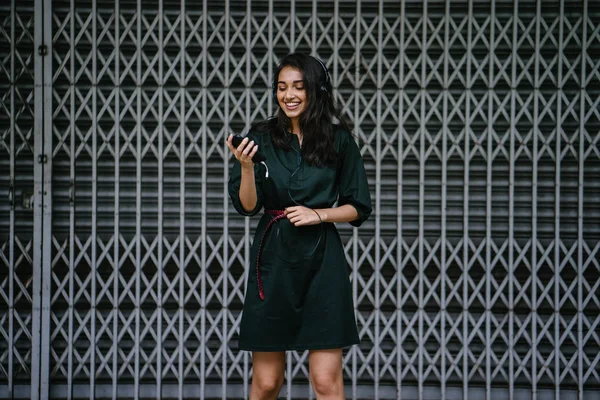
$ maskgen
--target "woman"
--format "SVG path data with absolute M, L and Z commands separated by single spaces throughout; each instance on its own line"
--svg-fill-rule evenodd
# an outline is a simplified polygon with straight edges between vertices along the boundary
M 334 223 L 348 222 L 359 227 L 368 217 L 372 210 L 367 180 L 359 150 L 348 129 L 336 113 L 330 80 L 326 67 L 320 60 L 304 54 L 295 53 L 285 56 L 275 72 L 274 91 L 278 106 L 276 116 L 254 126 L 236 149 L 229 135 L 226 145 L 236 158 L 230 174 L 229 193 L 235 209 L 242 215 L 255 215 L 264 207 L 264 213 L 258 224 L 251 252 L 251 264 L 240 330 L 240 349 L 252 351 L 253 373 L 250 399 L 276 399 L 283 382 L 286 350 L 309 350 L 310 379 L 318 399 L 343 399 L 342 348 L 359 343 L 348 268 L 342 243 Z M 266 158 L 266 163 L 255 163 L 251 160 L 260 151 Z

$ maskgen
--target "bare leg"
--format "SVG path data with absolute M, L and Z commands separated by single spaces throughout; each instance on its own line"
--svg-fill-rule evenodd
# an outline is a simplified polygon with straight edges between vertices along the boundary
M 285 367 L 285 352 L 252 352 L 253 373 L 251 387 L 250 400 L 272 400 L 276 399 L 280 391 L 283 382 Z
M 345 400 L 342 371 L 342 349 L 332 349 L 330 350 L 314 350 L 310 351 L 309 357 L 310 379 L 318 400 Z

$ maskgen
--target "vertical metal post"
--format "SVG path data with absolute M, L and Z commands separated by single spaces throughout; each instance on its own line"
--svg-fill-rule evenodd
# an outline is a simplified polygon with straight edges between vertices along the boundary
M 52 58 L 48 56 L 52 54 L 51 23 L 51 0 L 35 0 L 34 19 L 41 22 L 35 24 L 34 35 L 34 73 L 35 77 L 34 104 L 34 187 L 33 266 L 32 286 L 33 290 L 31 372 L 31 399 L 48 399 L 49 393 L 50 322 L 51 258 L 51 240 L 43 240 L 51 237 L 51 200 L 52 142 L 51 138 L 52 126 L 52 70 Z
M 493 86 L 495 49 L 494 45 L 495 41 L 495 11 L 496 7 L 495 0 L 492 0 L 490 16 L 490 49 L 488 71 L 488 111 L 487 139 L 486 190 L 486 271 L 485 296 L 486 308 L 485 312 L 486 364 L 486 400 L 492 400 L 491 385 L 492 379 L 491 375 L 492 371 L 492 354 L 493 350 L 492 343 L 492 288 L 491 286 L 492 272 L 492 201 L 493 171 L 492 167 L 493 155 L 493 140 L 494 90 Z
M 538 318 L 537 279 L 538 260 L 537 253 L 538 244 L 537 228 L 538 222 L 537 207 L 538 195 L 537 191 L 538 183 L 538 139 L 540 131 L 539 124 L 540 79 L 539 73 L 540 65 L 540 52 L 536 50 L 535 55 L 534 90 L 533 131 L 532 170 L 532 206 L 531 210 L 532 216 L 531 260 L 532 272 L 531 297 L 532 308 L 531 339 L 532 349 L 531 394 L 532 400 L 537 400 L 537 370 L 538 334 L 537 330 Z M 540 44 L 541 0 L 537 0 L 536 5 L 535 49 L 540 49 Z
M 15 237 L 15 206 L 16 202 L 15 189 L 15 165 L 16 159 L 15 154 L 16 106 L 15 102 L 16 82 L 15 66 L 16 48 L 16 37 L 15 33 L 16 15 L 16 0 L 11 0 L 10 31 L 10 107 L 10 146 L 9 150 L 10 162 L 10 190 L 12 190 L 12 201 L 10 205 L 9 218 L 9 249 L 8 272 L 8 317 L 9 319 L 8 332 L 9 341 L 8 346 L 8 394 L 11 398 L 15 395 L 14 390 L 14 363 L 15 353 L 14 349 L 15 343 L 14 321 L 15 317 Z
M 290 47 L 290 52 L 295 52 L 296 50 L 296 38 L 295 23 L 296 15 L 295 10 L 296 12 L 296 7 L 295 0 L 290 0 L 290 9 L 291 7 L 290 16 L 290 41 L 289 39 Z M 273 18 L 273 11 L 271 8 L 269 15 L 271 21 Z M 271 49 L 274 47 L 270 47 Z
M 462 379 L 463 399 L 468 399 L 469 362 L 469 343 L 468 339 L 469 335 L 469 270 L 470 266 L 469 253 L 469 215 L 470 171 L 470 136 L 471 124 L 470 126 L 472 85 L 471 77 L 472 55 L 472 21 L 473 15 L 472 4 L 473 0 L 469 0 L 468 4 L 467 27 L 467 60 L 466 67 L 465 110 L 464 147 L 464 161 L 463 166 L 464 170 L 463 209 L 463 259 L 462 263 L 463 271 L 462 283 L 463 287 L 462 298 L 462 328 L 463 326 L 462 339 L 463 351 L 462 358 Z
M 311 46 L 311 50 L 313 55 L 319 57 L 319 54 L 317 46 L 317 35 L 318 19 L 317 4 L 317 0 L 312 0 L 312 13 Z M 326 65 L 327 60 L 320 57 Z
M 156 352 L 156 400 L 162 399 L 162 383 L 163 371 L 162 366 L 163 360 L 162 356 L 163 336 L 163 317 L 164 305 L 162 285 L 164 260 L 163 255 L 163 225 L 164 217 L 163 213 L 164 205 L 163 199 L 164 193 L 164 159 L 165 161 L 163 137 L 164 139 L 164 93 L 165 89 L 164 70 L 164 59 L 165 55 L 163 46 L 164 42 L 164 25 L 163 0 L 159 0 L 158 5 L 158 27 L 159 31 L 158 38 L 158 52 L 159 56 L 158 63 L 158 113 L 158 161 L 157 165 L 158 169 L 158 186 L 157 245 L 157 276 L 157 315 L 156 319 L 157 331 L 157 336 L 156 340 L 158 348 Z M 183 337 L 179 336 L 179 347 L 183 344 Z M 184 153 L 180 152 L 181 158 L 181 164 L 183 164 Z M 180 236 L 180 243 L 185 241 L 183 236 Z M 180 381 L 184 379 L 180 370 Z M 184 264 L 184 259 L 180 257 L 180 262 Z M 180 275 L 180 279 L 183 280 L 183 275 Z M 180 350 L 179 354 L 181 358 L 182 353 Z M 181 180 L 181 186 L 185 182 Z
M 42 247 L 42 240 L 43 218 L 42 212 L 43 202 L 43 167 L 41 163 L 43 155 L 43 67 L 42 53 L 44 47 L 43 36 L 43 11 L 43 0 L 35 0 L 34 19 L 42 22 L 35 25 L 34 36 L 34 79 L 35 83 L 34 96 L 34 164 L 33 227 L 33 240 L 34 246 L 32 264 L 32 286 L 33 290 L 32 297 L 32 324 L 31 379 L 31 400 L 41 400 L 41 374 L 40 355 L 41 349 L 42 289 L 43 254 Z
M 231 132 L 230 121 L 230 102 L 231 84 L 232 80 L 230 76 L 230 46 L 231 42 L 230 33 L 230 10 L 231 12 L 230 0 L 225 0 L 225 25 L 224 62 L 224 74 L 223 78 L 225 87 L 224 90 L 224 119 L 223 130 L 225 138 Z M 228 317 L 228 311 L 225 304 L 221 304 L 222 330 L 223 341 L 221 343 L 222 375 L 222 392 L 221 396 L 222 400 L 227 400 L 227 373 L 228 369 L 227 350 L 227 338 L 229 334 Z M 229 220 L 228 210 L 229 202 L 227 192 L 227 184 L 223 184 L 223 208 L 225 211 L 223 215 L 223 273 L 226 277 L 229 272 L 229 228 L 228 230 Z M 229 159 L 224 156 L 223 167 L 225 172 L 223 181 L 228 183 L 229 175 Z M 223 302 L 227 303 L 228 293 L 228 279 L 223 279 L 222 294 Z
M 446 297 L 447 261 L 447 239 L 446 235 L 447 225 L 447 194 L 448 176 L 447 159 L 448 153 L 447 149 L 449 128 L 448 113 L 449 81 L 449 60 L 450 56 L 449 47 L 449 40 L 450 0 L 445 0 L 444 40 L 443 71 L 443 95 L 442 144 L 441 199 L 441 225 L 440 229 L 441 233 L 441 255 L 440 259 L 441 271 L 441 294 L 440 298 L 441 328 L 440 338 L 441 344 L 441 370 L 440 378 L 441 400 L 446 400 L 446 385 L 448 377 L 447 375 L 446 358 L 447 351 L 446 346 L 447 341 L 446 334 L 446 318 L 448 318 L 448 303 Z
M 70 157 L 69 161 L 70 165 L 69 222 L 69 325 L 68 330 L 69 344 L 68 377 L 67 381 L 68 387 L 68 398 L 71 399 L 73 394 L 73 372 L 74 370 L 73 359 L 75 324 L 74 318 L 75 292 L 75 267 L 75 203 L 76 194 L 75 177 L 75 155 L 76 151 L 75 140 L 75 72 L 75 0 L 71 0 L 69 13 L 70 17 L 70 29 L 69 33 L 70 51 L 71 56 L 69 62 L 69 86 L 70 104 L 69 115 Z M 90 398 L 93 398 L 94 388 L 94 380 L 90 379 L 89 384 Z
M 181 1 L 181 45 L 180 49 L 182 56 L 180 64 L 180 74 L 183 84 L 179 89 L 180 93 L 180 105 L 179 148 L 180 166 L 179 175 L 180 188 L 179 199 L 179 268 L 178 274 L 179 278 L 179 293 L 178 316 L 179 324 L 178 328 L 179 332 L 178 355 L 178 399 L 182 399 L 184 395 L 184 349 L 185 345 L 184 342 L 185 298 L 185 244 L 186 240 L 185 233 L 185 201 L 186 197 L 185 176 L 185 153 L 186 121 L 184 116 L 187 115 L 186 111 L 186 98 L 188 83 L 185 73 L 185 59 L 184 55 L 186 51 L 185 45 L 186 41 L 185 34 L 186 15 L 185 0 Z M 206 180 L 205 147 L 206 135 L 203 135 L 203 166 L 202 171 L 203 175 L 202 184 L 203 193 L 205 193 L 206 187 Z M 204 236 L 206 231 L 206 216 L 205 201 L 206 197 L 203 194 L 202 201 L 202 207 L 204 208 L 202 214 L 202 231 Z M 200 385 L 202 399 L 204 394 L 204 374 L 202 374 Z M 202 350 L 204 355 L 205 343 L 201 342 Z M 206 268 L 204 258 L 201 268 Z M 201 336 L 205 332 L 203 324 L 202 326 Z M 201 362 L 201 369 L 204 368 L 204 362 Z M 202 82 L 203 91 L 206 83 Z M 205 309 L 203 304 L 200 308 Z M 205 255 L 204 248 L 202 254 Z M 202 69 L 205 71 L 206 67 Z
M 424 298 L 425 260 L 424 249 L 424 210 L 425 212 L 424 201 L 425 160 L 426 124 L 426 106 L 425 97 L 426 87 L 427 49 L 426 45 L 428 36 L 427 37 L 428 1 L 424 0 L 423 5 L 421 41 L 421 62 L 419 86 L 420 107 L 419 124 L 419 133 L 418 137 L 419 145 L 419 180 L 418 185 L 419 189 L 418 218 L 418 263 L 417 267 L 418 275 L 418 304 L 417 308 L 418 320 L 418 400 L 424 400 L 424 375 L 425 363 L 424 359 L 425 339 L 424 315 L 425 311 L 424 306 L 425 301 Z
M 91 234 L 91 263 L 90 267 L 91 281 L 91 303 L 92 311 L 91 324 L 90 373 L 90 380 L 94 389 L 96 388 L 96 357 L 97 335 L 96 322 L 98 318 L 97 289 L 97 242 L 97 183 L 98 179 L 97 160 L 98 159 L 97 150 L 98 123 L 97 118 L 97 89 L 98 85 L 97 72 L 97 56 L 98 52 L 97 39 L 97 2 L 94 1 L 92 7 L 92 46 L 91 50 L 92 56 L 92 117 L 92 191 L 91 195 L 92 199 L 91 225 L 92 229 Z M 90 391 L 90 395 L 95 395 L 95 391 Z
M 509 227 L 508 237 L 509 247 L 508 245 L 509 255 L 508 263 L 509 269 L 509 364 L 509 399 L 513 400 L 514 396 L 515 382 L 515 370 L 514 372 L 516 347 L 514 337 L 515 312 L 514 289 L 515 284 L 514 265 L 514 174 L 515 169 L 514 165 L 516 125 L 516 83 L 517 79 L 516 75 L 517 61 L 518 33 L 518 13 L 519 1 L 515 0 L 513 7 L 512 32 L 511 74 L 510 83 L 511 81 L 510 132 L 509 171 L 509 219 L 508 223 Z
M 404 185 L 403 172 L 404 138 L 404 122 L 405 118 L 404 109 L 404 100 L 406 87 L 404 70 L 405 66 L 405 55 L 402 53 L 403 49 L 398 49 L 401 52 L 398 70 L 399 80 L 398 115 L 399 125 L 398 129 L 397 168 L 397 193 L 396 214 L 397 218 L 396 229 L 397 242 L 396 249 L 396 263 L 397 267 L 396 276 L 396 296 L 397 300 L 396 309 L 396 344 L 398 348 L 396 360 L 396 389 L 398 398 L 402 398 L 403 383 L 402 378 L 402 361 L 403 311 L 403 294 L 402 287 L 403 261 L 403 213 L 403 183 Z M 405 41 L 406 18 L 405 11 L 405 2 L 403 1 L 400 6 L 400 46 L 404 45 Z M 356 381 L 356 375 L 352 379 Z
M 201 227 L 201 258 L 202 262 L 201 269 L 203 277 L 201 281 L 201 344 L 202 348 L 201 355 L 201 369 L 200 396 L 201 400 L 205 399 L 206 387 L 205 383 L 206 369 L 206 326 L 207 312 L 206 289 L 206 276 L 208 275 L 207 260 L 207 205 L 207 138 L 208 126 L 207 122 L 208 116 L 208 95 L 207 82 L 208 52 L 207 48 L 208 44 L 207 37 L 208 39 L 207 1 L 204 1 L 202 15 L 202 80 L 201 84 L 202 96 L 202 122 L 201 126 L 202 134 L 202 169 L 201 208 L 202 212 Z M 182 52 L 184 48 L 185 30 L 185 26 L 182 20 L 181 33 Z M 184 96 L 182 96 L 181 106 L 181 112 L 182 116 L 185 108 Z M 185 63 L 181 62 L 181 74 L 185 77 Z M 180 128 L 182 133 L 185 128 L 184 121 L 180 121 Z M 181 0 L 182 13 L 185 11 L 185 0 Z M 180 286 L 180 293 L 183 293 L 183 283 Z
M 51 0 L 44 0 L 43 9 L 43 39 L 42 44 L 44 48 L 42 60 L 43 64 L 43 112 L 43 130 L 41 134 L 43 138 L 43 182 L 42 186 L 43 192 L 43 226 L 41 243 L 42 247 L 42 289 L 41 358 L 41 390 L 42 398 L 47 399 L 50 395 L 50 339 L 51 325 L 50 321 L 51 297 L 51 272 L 52 258 L 51 252 L 52 242 L 52 153 L 52 82 L 52 5 Z
M 142 27 L 142 0 L 137 0 L 135 20 L 136 26 L 136 53 L 135 57 L 136 71 L 135 80 L 136 86 L 135 90 L 136 102 L 135 130 L 136 138 L 135 158 L 136 160 L 136 220 L 135 243 L 135 333 L 134 353 L 135 355 L 134 380 L 134 400 L 140 399 L 140 389 L 141 385 L 140 376 L 141 366 L 140 358 L 141 346 L 140 342 L 142 329 L 141 324 L 141 279 L 142 271 L 141 267 L 143 255 L 142 254 L 142 211 L 142 184 L 142 132 L 143 128 L 142 119 L 142 95 L 141 91 L 142 79 L 142 44 L 143 40 Z
M 579 120 L 579 129 L 578 170 L 578 188 L 577 231 L 578 235 L 577 240 L 577 345 L 578 349 L 577 354 L 577 377 L 578 397 L 584 399 L 584 375 L 583 358 L 585 353 L 584 349 L 583 330 L 583 281 L 585 278 L 583 274 L 584 270 L 583 245 L 584 238 L 583 233 L 583 225 L 584 211 L 583 207 L 584 199 L 584 168 L 585 152 L 584 145 L 585 137 L 584 133 L 585 127 L 585 109 L 587 49 L 588 1 L 583 0 L 581 56 L 580 101 Z
M 334 90 L 337 92 L 339 88 L 340 80 L 338 75 L 339 61 L 340 52 L 339 54 L 339 17 L 340 19 L 339 10 L 339 0 L 334 0 L 333 21 L 333 30 L 334 34 L 333 41 L 333 50 L 332 57 L 333 67 L 333 71 L 330 72 L 330 76 Z
M 267 68 L 269 80 L 270 78 L 272 83 L 274 80 L 273 74 L 274 74 L 273 68 L 274 60 L 274 52 L 269 50 L 268 55 L 268 66 Z M 273 42 L 273 19 L 272 17 L 268 19 L 268 49 L 274 49 Z M 269 115 L 272 115 L 274 106 L 273 103 L 274 101 L 273 96 L 268 96 L 268 111 Z M 274 12 L 274 0 L 269 0 L 268 7 L 269 15 L 272 16 Z M 293 23 L 290 31 L 293 32 Z M 292 12 L 291 16 L 293 16 L 293 7 Z
M 555 171 L 554 216 L 555 216 L 554 227 L 554 292 L 554 383 L 555 399 L 560 399 L 560 382 L 561 378 L 560 361 L 560 286 L 560 245 L 561 241 L 560 236 L 560 214 L 561 162 L 561 137 L 562 97 L 563 86 L 562 63 L 564 55 L 563 40 L 564 18 L 564 0 L 560 0 L 559 30 L 558 51 L 558 68 L 556 104 L 555 151 Z
M 118 395 L 118 380 L 119 376 L 118 367 L 119 353 L 118 349 L 119 337 L 118 326 L 120 312 L 118 308 L 119 298 L 120 264 L 121 266 L 120 251 L 121 234 L 119 229 L 120 223 L 120 158 L 121 150 L 120 146 L 121 130 L 121 114 L 120 101 L 121 95 L 120 46 L 121 41 L 120 28 L 120 4 L 119 0 L 114 0 L 115 27 L 115 31 L 114 35 L 115 39 L 115 68 L 114 73 L 115 89 L 115 104 L 114 108 L 115 122 L 114 142 L 115 154 L 114 161 L 115 165 L 114 170 L 114 193 L 113 252 L 113 272 L 114 276 L 113 287 L 113 300 L 112 309 L 113 318 L 112 335 L 113 339 L 112 348 L 112 369 L 113 373 L 112 380 L 112 398 L 116 399 Z M 91 392 L 89 400 L 93 400 Z
M 185 59 L 184 55 L 186 51 L 185 45 L 186 41 L 185 35 L 186 31 L 186 14 L 185 1 L 181 0 L 181 26 L 180 51 L 182 55 L 180 66 L 180 73 L 182 84 L 179 89 L 180 95 L 180 105 L 179 146 L 180 167 L 179 172 L 180 191 L 179 196 L 179 266 L 178 277 L 179 275 L 178 316 L 179 324 L 178 329 L 179 333 L 178 354 L 178 399 L 182 399 L 184 395 L 184 349 L 185 302 L 186 298 L 185 293 L 185 244 L 186 240 L 185 233 L 185 201 L 186 197 L 185 176 L 185 153 L 186 121 L 185 117 L 186 113 L 186 100 L 188 81 L 185 75 Z M 202 231 L 204 236 L 205 228 L 205 208 L 202 214 Z M 200 386 L 201 390 L 201 397 L 204 393 L 204 379 L 201 378 Z M 206 177 L 204 175 L 202 181 L 202 190 L 205 191 L 206 183 Z M 203 164 L 202 173 L 205 174 L 206 164 Z M 205 207 L 205 195 L 202 199 L 202 206 Z M 202 327 L 201 336 L 204 332 L 203 319 L 201 323 Z M 203 149 L 205 145 L 205 135 L 203 135 Z M 201 342 L 202 349 L 205 349 L 205 344 Z M 205 264 L 203 260 L 201 268 L 205 268 Z M 204 157 L 205 152 L 203 152 L 203 163 L 205 162 Z M 202 361 L 201 369 L 205 367 Z M 202 248 L 202 255 L 206 254 Z M 204 91 L 204 82 L 202 87 Z M 203 309 L 204 305 L 200 307 Z
M 383 73 L 382 60 L 383 56 L 382 52 L 383 32 L 383 0 L 380 0 L 378 5 L 377 28 L 377 39 L 378 47 L 376 55 L 377 68 L 376 87 L 377 93 L 376 104 L 377 115 L 376 119 L 375 184 L 375 242 L 374 246 L 375 250 L 375 264 L 374 268 L 375 278 L 375 303 L 377 312 L 375 318 L 375 339 L 378 347 L 381 346 L 381 328 L 380 330 L 382 308 L 381 293 L 381 234 L 381 178 L 382 172 L 381 141 L 383 120 L 382 115 L 383 109 L 382 105 Z M 377 395 L 379 392 L 379 382 L 381 378 L 380 359 L 380 351 L 375 352 L 375 371 L 377 383 L 375 390 Z

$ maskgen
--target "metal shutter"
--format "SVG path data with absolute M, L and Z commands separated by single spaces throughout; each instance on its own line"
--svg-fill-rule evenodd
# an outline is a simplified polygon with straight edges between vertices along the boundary
M 341 109 L 352 123 L 367 166 L 375 208 L 374 216 L 358 231 L 340 224 L 350 266 L 362 344 L 345 353 L 344 376 L 350 398 L 535 398 L 597 395 L 600 384 L 600 260 L 600 5 L 594 1 L 274 1 L 27 1 L 0 5 L 0 387 L 0 398 L 101 398 L 248 398 L 250 355 L 236 350 L 251 234 L 257 220 L 240 218 L 230 206 L 226 190 L 230 160 L 224 147 L 225 137 L 272 113 L 271 78 L 277 60 L 290 51 L 312 52 L 326 61 Z M 284 395 L 288 398 L 309 398 L 307 354 L 288 353 Z

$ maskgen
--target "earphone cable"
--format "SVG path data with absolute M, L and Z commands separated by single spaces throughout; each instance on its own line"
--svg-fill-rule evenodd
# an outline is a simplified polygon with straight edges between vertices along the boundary
M 315 246 L 312 250 L 308 257 L 312 257 L 315 253 L 320 244 L 323 233 L 323 222 L 319 214 L 315 210 L 311 208 L 301 204 L 296 201 L 291 194 L 290 190 L 291 182 L 292 178 L 298 173 L 302 166 L 302 161 L 301 152 L 292 146 L 293 150 L 297 152 L 298 158 L 298 166 L 289 177 L 287 186 L 288 195 L 292 202 L 298 206 L 305 207 L 310 209 L 318 215 L 319 219 L 319 233 L 317 242 Z

